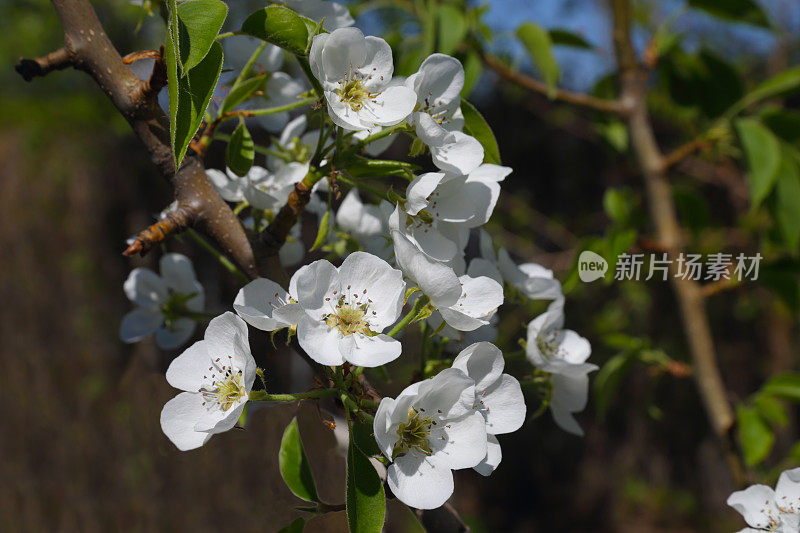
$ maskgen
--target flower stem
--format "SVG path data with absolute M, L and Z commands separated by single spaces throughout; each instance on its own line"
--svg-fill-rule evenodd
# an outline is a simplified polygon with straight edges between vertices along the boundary
M 314 390 L 303 393 L 269 394 L 264 391 L 251 391 L 249 395 L 249 401 L 256 401 L 293 402 L 308 399 L 315 399 L 327 397 L 336 397 L 340 392 L 332 387 L 327 389 L 322 389 Z
M 217 250 L 204 239 L 195 231 L 190 228 L 185 232 L 188 236 L 209 253 L 215 257 L 220 264 L 230 272 L 238 277 L 247 284 L 251 280 L 225 256 Z
M 422 296 L 417 299 L 412 308 L 395 327 L 386 334 L 390 337 L 394 337 L 408 325 L 418 315 L 420 311 L 428 302 L 428 298 L 426 296 Z
M 250 73 L 255 62 L 266 47 L 268 41 L 263 41 L 255 50 L 247 62 L 244 66 L 232 85 L 231 90 L 235 89 Z
M 254 110 L 245 110 L 241 111 L 241 114 L 248 117 L 269 115 L 292 110 L 307 106 L 312 105 L 319 100 L 315 97 L 308 97 L 286 105 Z

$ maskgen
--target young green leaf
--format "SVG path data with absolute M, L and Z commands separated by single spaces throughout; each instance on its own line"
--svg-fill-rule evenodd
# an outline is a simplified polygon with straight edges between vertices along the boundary
M 462 10 L 450 4 L 441 4 L 438 9 L 437 15 L 438 35 L 438 44 L 437 51 L 446 54 L 452 54 L 460 43 L 462 42 L 468 31 L 468 24 Z
M 368 456 L 375 456 L 381 453 L 376 440 L 373 434 L 373 428 L 371 424 L 364 423 L 357 420 L 352 421 L 352 430 L 351 434 L 357 447 L 359 448 L 361 452 Z
M 760 84 L 731 107 L 725 114 L 729 118 L 734 116 L 751 105 L 766 99 L 782 96 L 787 96 L 800 90 L 800 67 L 795 67 L 785 70 Z
M 282 439 L 279 454 L 279 467 L 281 475 L 290 490 L 298 497 L 306 501 L 319 502 L 310 468 L 301 441 L 296 418 L 295 417 L 285 429 Z
M 264 40 L 287 50 L 297 55 L 305 55 L 308 39 L 308 28 L 303 19 L 293 11 L 283 6 L 269 6 L 253 13 L 246 19 L 241 28 L 242 32 L 257 38 Z
M 170 124 L 172 144 L 176 167 L 179 168 L 190 142 L 198 130 L 215 89 L 221 71 L 223 60 L 223 51 L 220 43 L 214 42 L 209 52 L 204 59 L 184 76 L 177 79 L 177 67 L 170 68 L 171 64 L 177 64 L 174 58 L 174 51 L 168 38 L 165 53 L 167 59 L 169 84 L 170 104 Z
M 254 144 L 251 136 L 243 120 L 239 120 L 241 121 L 232 134 L 226 149 L 226 164 L 235 174 L 241 177 L 245 176 L 253 165 L 255 154 Z
M 762 393 L 770 395 L 795 402 L 800 402 L 800 374 L 790 373 L 776 376 L 767 381 L 765 385 L 761 388 Z
M 278 533 L 302 533 L 304 529 L 305 522 L 304 518 L 300 517 L 293 521 L 287 526 L 279 530 Z
M 704 11 L 715 17 L 733 22 L 743 22 L 765 27 L 769 27 L 769 22 L 764 12 L 754 0 L 689 0 L 688 5 L 693 8 L 699 9 Z
M 262 88 L 267 77 L 267 73 L 261 73 L 240 83 L 234 87 L 222 103 L 219 114 L 221 115 L 235 108 L 253 95 L 253 93 Z
M 789 250 L 796 252 L 800 243 L 800 168 L 797 162 L 789 154 L 784 154 L 781 158 L 775 190 L 775 215 L 778 227 Z
M 772 397 L 764 394 L 757 394 L 752 403 L 762 417 L 772 423 L 779 426 L 786 426 L 788 423 L 788 416 L 784 407 L 779 401 Z
M 770 130 L 761 124 L 758 120 L 751 118 L 739 118 L 735 123 L 745 154 L 748 163 L 751 198 L 751 205 L 753 209 L 757 208 L 772 190 L 778 177 L 778 170 L 781 159 L 780 143 Z
M 355 438 L 351 431 L 351 436 L 348 448 L 347 467 L 346 508 L 349 526 L 351 533 L 379 533 L 383 527 L 385 512 L 385 496 L 382 483 L 375 469 L 369 460 L 355 444 Z
M 461 107 L 465 122 L 464 127 L 464 132 L 474 137 L 483 146 L 485 154 L 484 162 L 496 164 L 501 164 L 501 160 L 497 141 L 491 128 L 481 114 L 472 104 L 465 100 L 462 100 Z
M 327 239 L 330 228 L 329 220 L 330 216 L 330 210 L 326 210 L 320 222 L 320 223 L 317 235 L 313 244 L 309 251 L 314 251 L 321 247 L 325 243 Z
M 193 0 L 181 3 L 178 7 L 179 25 L 180 36 L 179 41 L 180 57 L 184 71 L 189 71 L 201 62 L 209 52 L 227 16 L 228 8 L 226 4 L 220 0 Z
M 736 409 L 736 413 L 738 429 L 738 435 L 745 462 L 749 466 L 753 466 L 763 461 L 769 453 L 774 443 L 774 433 L 760 415 L 756 408 L 744 405 L 739 405 Z
M 568 30 L 557 28 L 549 31 L 550 39 L 553 45 L 560 45 L 583 49 L 593 49 L 592 45 L 583 38 L 583 37 Z
M 552 51 L 552 42 L 549 33 L 539 25 L 529 22 L 519 27 L 517 31 L 517 36 L 526 48 L 535 66 L 548 86 L 550 98 L 554 95 L 555 89 L 560 76 L 560 70 Z

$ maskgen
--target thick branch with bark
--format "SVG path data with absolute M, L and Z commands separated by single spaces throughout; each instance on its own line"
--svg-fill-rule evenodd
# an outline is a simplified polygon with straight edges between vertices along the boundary
M 672 273 L 671 280 L 679 305 L 681 317 L 693 361 L 693 372 L 701 398 L 715 434 L 723 445 L 736 482 L 741 485 L 744 480 L 742 465 L 736 453 L 732 433 L 735 419 L 718 366 L 713 339 L 701 286 L 694 281 L 675 275 L 676 264 L 674 260 L 685 249 L 670 186 L 665 173 L 665 159 L 656 141 L 646 104 L 648 73 L 638 66 L 630 35 L 631 14 L 629 0 L 612 0 L 614 21 L 613 40 L 619 64 L 622 94 L 620 99 L 631 107 L 631 111 L 627 118 L 632 147 L 643 176 L 646 193 L 659 242 L 666 248 L 671 260 Z
M 202 160 L 191 154 L 176 173 L 171 147 L 168 119 L 158 104 L 156 95 L 167 81 L 162 63 L 157 61 L 149 81 L 141 81 L 126 64 L 106 34 L 88 0 L 51 0 L 64 27 L 64 48 L 40 58 L 20 61 L 16 68 L 26 80 L 71 66 L 90 75 L 129 123 L 149 153 L 151 160 L 171 183 L 182 215 L 163 226 L 160 231 L 150 227 L 137 240 L 142 252 L 155 244 L 160 236 L 168 236 L 178 229 L 184 229 L 190 225 L 208 236 L 245 272 L 252 277 L 257 275 L 253 252 L 241 224 L 206 176 Z

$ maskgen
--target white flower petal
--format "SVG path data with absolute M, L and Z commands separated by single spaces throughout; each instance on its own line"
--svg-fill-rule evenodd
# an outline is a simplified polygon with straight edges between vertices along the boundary
M 342 338 L 339 342 L 339 350 L 347 361 L 356 366 L 371 367 L 377 367 L 397 359 L 401 353 L 402 345 L 398 340 L 383 334 L 375 336 L 368 336 L 360 334 L 352 334 Z
M 507 374 L 503 374 L 496 382 L 486 389 L 484 394 L 479 394 L 478 399 L 483 402 L 483 413 L 486 419 L 486 432 L 496 435 L 517 431 L 523 424 L 526 416 L 526 407 L 521 387 L 517 379 Z
M 119 337 L 122 341 L 128 343 L 136 342 L 156 332 L 163 322 L 165 318 L 158 307 L 137 307 L 125 315 L 120 325 Z
M 416 103 L 416 94 L 412 91 L 403 86 L 389 86 L 370 100 L 364 102 L 364 109 L 375 117 L 370 121 L 376 125 L 385 126 L 389 126 L 397 124 L 406 119 L 412 112 Z
M 461 331 L 470 331 L 489 323 L 492 315 L 503 302 L 503 289 L 501 285 L 489 277 L 472 278 L 466 275 L 459 278 L 462 288 L 462 293 L 457 303 L 449 307 L 439 309 L 442 316 L 451 327 Z
M 787 470 L 781 473 L 775 490 L 776 494 L 776 501 L 780 508 L 800 516 L 800 467 L 795 469 Z
M 298 341 L 303 350 L 315 361 L 323 365 L 334 366 L 342 365 L 345 360 L 339 348 L 339 341 L 342 337 L 340 333 L 335 329 L 327 326 L 305 315 L 298 323 L 297 332 Z
M 499 465 L 502 459 L 502 450 L 496 436 L 490 434 L 487 437 L 487 453 L 484 459 L 477 465 L 473 469 L 480 474 L 484 476 L 489 476 Z
M 503 279 L 499 270 L 491 261 L 480 257 L 476 257 L 471 261 L 467 270 L 467 275 L 473 278 L 483 276 L 488 277 L 496 281 L 497 283 L 502 285 Z
M 271 331 L 293 325 L 292 323 L 286 323 L 273 315 L 275 310 L 284 306 L 289 300 L 289 294 L 279 285 L 273 281 L 265 278 L 257 278 L 240 289 L 233 303 L 233 307 L 237 314 L 252 326 L 264 331 Z
M 204 339 L 207 344 L 207 351 L 210 358 L 214 359 L 218 357 L 232 357 L 234 367 L 243 371 L 248 363 L 248 358 L 252 359 L 249 346 L 247 324 L 238 316 L 231 312 L 226 312 L 210 321 L 204 335 Z
M 435 115 L 443 110 L 451 110 L 458 105 L 465 80 L 464 68 L 458 60 L 445 54 L 435 53 L 426 58 L 420 67 L 418 72 L 407 80 L 407 85 L 415 91 L 421 104 L 432 107 L 432 111 Z
M 364 62 L 358 69 L 364 78 L 364 85 L 366 89 L 372 92 L 378 92 L 384 87 L 388 85 L 392 77 L 394 68 L 391 48 L 384 39 L 372 36 L 365 37 L 366 53 L 366 57 Z
M 295 295 L 299 303 L 306 312 L 316 320 L 320 320 L 323 315 L 329 312 L 332 304 L 323 300 L 330 291 L 339 289 L 339 274 L 336 268 L 326 260 L 318 260 L 297 270 L 290 281 L 290 294 Z
M 204 341 L 198 341 L 190 346 L 171 362 L 166 373 L 167 382 L 172 386 L 179 389 L 190 392 L 197 392 L 204 385 L 204 377 L 208 372 L 208 366 L 211 364 L 212 360 L 208 351 L 208 344 Z
M 495 383 L 500 377 L 504 368 L 504 361 L 502 353 L 499 348 L 488 342 L 477 342 L 462 350 L 454 360 L 451 366 L 460 369 L 475 381 L 476 390 L 479 394 Z
M 434 192 L 444 178 L 446 173 L 440 172 L 429 172 L 417 176 L 408 186 L 406 190 L 406 202 L 405 209 L 408 214 L 415 215 L 421 210 L 426 208 L 429 203 L 428 197 Z
M 190 259 L 182 254 L 174 253 L 169 253 L 162 256 L 159 264 L 161 277 L 168 287 L 174 291 L 186 295 L 191 294 L 196 291 L 196 277 L 193 265 Z
M 436 227 L 428 224 L 420 223 L 407 227 L 408 234 L 413 240 L 419 249 L 432 258 L 438 261 L 447 261 L 453 258 L 459 250 L 457 243 L 443 235 Z
M 324 81 L 335 82 L 344 78 L 346 74 L 364 65 L 367 55 L 367 45 L 363 34 L 360 29 L 348 27 L 338 29 L 330 33 L 322 51 L 322 67 L 325 77 Z
M 237 177 L 233 179 L 229 177 L 226 173 L 216 169 L 207 169 L 206 173 L 212 184 L 223 199 L 230 202 L 239 202 L 244 199 L 243 186 L 244 181 Z
M 484 150 L 482 145 L 473 137 L 458 131 L 448 133 L 442 142 L 438 144 L 429 145 L 433 161 L 436 166 L 444 171 L 459 174 L 468 174 L 480 165 L 484 157 Z
M 401 271 L 393 268 L 385 261 L 371 254 L 364 252 L 352 252 L 344 261 L 339 269 L 339 283 L 343 292 L 347 291 L 349 300 L 365 303 L 370 299 L 367 318 L 374 330 L 379 332 L 392 324 L 399 318 L 402 308 L 406 285 Z
M 433 509 L 442 506 L 452 494 L 454 489 L 454 484 L 452 471 L 432 457 L 427 457 L 421 453 L 411 453 L 399 458 L 389 466 L 387 473 L 387 482 L 393 494 L 405 504 L 418 509 Z
M 149 269 L 140 267 L 132 270 L 123 285 L 124 292 L 130 301 L 140 306 L 146 306 L 159 305 L 165 303 L 168 297 L 168 289 L 162 278 Z
M 483 460 L 487 452 L 487 434 L 484 416 L 476 410 L 456 419 L 447 419 L 447 424 L 439 424 L 432 429 L 431 434 L 432 447 L 442 441 L 443 447 L 434 452 L 434 456 L 441 459 L 442 463 L 453 469 L 472 468 Z
M 194 430 L 195 423 L 206 412 L 206 408 L 202 405 L 203 399 L 201 395 L 196 393 L 183 392 L 166 403 L 161 412 L 160 419 L 161 428 L 164 433 L 180 451 L 185 451 L 198 448 L 210 440 L 211 434 L 206 432 L 199 432 Z
M 732 493 L 727 500 L 727 504 L 732 507 L 743 516 L 748 525 L 757 529 L 766 529 L 770 524 L 770 518 L 778 519 L 779 513 L 775 499 L 775 494 L 772 488 L 764 485 L 757 484 L 751 486 L 744 490 Z
M 197 325 L 194 320 L 187 318 L 180 318 L 172 322 L 172 330 L 165 325 L 159 328 L 156 332 L 156 342 L 159 347 L 166 350 L 177 348 L 185 343 L 192 337 Z
M 453 368 L 449 368 L 442 371 L 433 378 L 420 382 L 418 399 L 415 403 L 416 406 L 432 413 L 438 413 L 439 417 L 443 419 L 457 418 L 473 411 L 475 396 L 475 390 L 474 381 L 461 370 Z
M 384 397 L 381 401 L 376 412 L 373 423 L 373 430 L 375 438 L 382 453 L 387 457 L 391 457 L 393 448 L 398 439 L 398 435 L 396 431 L 391 431 L 392 423 L 392 413 L 394 412 L 395 402 L 394 398 Z

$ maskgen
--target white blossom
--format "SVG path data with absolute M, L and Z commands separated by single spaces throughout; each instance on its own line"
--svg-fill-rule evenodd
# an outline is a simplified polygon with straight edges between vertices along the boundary
M 296 280 L 293 276 L 288 292 L 275 282 L 266 278 L 258 278 L 250 282 L 239 290 L 233 304 L 234 309 L 238 315 L 255 328 L 265 331 L 271 331 L 296 325 L 303 313 L 302 307 L 297 303 L 297 295 Z
M 270 107 L 277 107 L 287 105 L 297 101 L 298 96 L 306 90 L 304 83 L 300 80 L 292 77 L 284 72 L 273 72 L 267 80 L 265 87 L 265 97 L 267 102 Z M 284 111 L 265 115 L 260 115 L 255 118 L 258 124 L 269 131 L 275 131 L 282 130 L 289 123 L 290 116 L 288 111 Z
M 778 533 L 796 533 L 800 528 L 800 468 L 784 471 L 780 476 L 774 492 L 771 487 L 759 484 L 751 486 L 744 490 L 735 492 L 728 498 L 727 503 L 742 515 L 750 527 L 742 529 L 740 533 L 754 533 L 758 531 L 768 531 Z
M 170 364 L 166 374 L 167 381 L 174 387 L 184 391 L 165 404 L 160 419 L 163 432 L 182 451 L 198 448 L 204 444 L 215 434 L 229 430 L 235 425 L 248 399 L 256 374 L 256 364 L 250 352 L 247 327 L 244 321 L 232 313 L 227 312 L 211 320 L 206 330 L 204 338 L 188 348 Z
M 390 249 L 387 237 L 388 233 L 388 216 L 392 209 L 391 204 L 384 200 L 379 205 L 362 203 L 356 188 L 349 191 L 340 205 L 336 215 L 336 225 L 357 240 L 364 250 L 383 259 L 388 259 Z
M 486 274 L 493 269 L 500 278 L 500 282 L 505 281 L 516 288 L 525 296 L 531 299 L 540 300 L 556 299 L 562 296 L 561 284 L 554 276 L 552 270 L 535 263 L 527 263 L 516 265 L 505 248 L 500 248 L 496 254 L 491 239 L 486 231 L 480 229 L 479 238 L 479 245 L 482 258 L 474 259 L 475 268 Z M 487 264 L 483 264 L 484 260 Z
M 449 326 L 460 331 L 471 331 L 483 326 L 488 325 L 499 307 L 503 302 L 503 286 L 490 277 L 482 276 L 473 278 L 468 275 L 458 277 L 461 288 L 461 294 L 458 300 L 450 306 L 438 306 L 438 311 Z
M 323 24 L 323 28 L 328 31 L 332 31 L 344 27 L 352 26 L 355 22 L 347 7 L 336 2 L 323 0 L 285 0 L 286 6 L 300 14 L 305 16 L 317 22 L 324 20 Z
M 402 273 L 374 255 L 364 252 L 354 252 L 347 257 L 338 269 L 325 259 L 300 268 L 291 279 L 291 286 L 296 292 L 296 299 L 305 312 L 300 318 L 297 327 L 298 342 L 311 358 L 323 365 L 340 365 L 345 362 L 364 367 L 375 367 L 396 359 L 401 351 L 400 342 L 382 333 L 397 320 L 402 310 L 405 288 Z
M 478 411 L 483 415 L 486 422 L 486 430 L 489 436 L 487 454 L 483 461 L 473 468 L 484 476 L 490 475 L 498 465 L 502 457 L 500 446 L 496 435 L 510 433 L 519 429 L 525 421 L 526 408 L 520 384 L 517 379 L 503 372 L 504 362 L 502 352 L 493 344 L 486 342 L 480 342 L 471 345 L 459 353 L 453 362 L 452 367 L 462 370 L 475 382 L 475 396 L 474 403 Z
M 366 37 L 356 28 L 340 28 L 329 34 L 321 34 L 314 37 L 309 57 L 312 71 L 323 87 L 328 106 L 329 115 L 335 124 L 348 130 L 361 130 L 396 124 L 406 119 L 413 109 L 416 99 L 415 93 L 406 87 L 390 84 L 393 72 L 392 52 L 385 40 L 371 36 Z
M 387 472 L 387 482 L 394 495 L 409 506 L 421 509 L 439 508 L 452 494 L 454 487 L 452 470 L 475 467 L 487 457 L 487 434 L 485 416 L 475 408 L 476 387 L 474 381 L 461 370 L 450 367 L 433 378 L 413 384 L 400 393 L 396 399 L 386 397 L 382 399 L 375 416 L 373 427 L 376 440 L 383 454 L 392 461 Z
M 453 119 L 460 106 L 460 93 L 464 86 L 465 76 L 463 67 L 457 59 L 444 54 L 437 53 L 431 55 L 423 62 L 418 71 L 406 80 L 406 86 L 413 90 L 418 98 L 410 122 L 414 124 L 417 135 L 430 149 L 434 164 L 442 170 L 459 174 L 467 174 L 480 165 L 484 157 L 484 149 L 476 139 L 460 131 L 462 121 Z
M 266 210 L 277 210 L 285 204 L 295 185 L 307 175 L 309 165 L 297 162 L 293 162 L 282 166 L 274 173 L 262 167 L 252 166 L 245 177 L 239 177 L 227 168 L 225 173 L 215 169 L 207 169 L 206 172 L 212 183 L 223 198 L 230 202 L 237 202 L 246 201 L 255 208 Z
M 169 253 L 161 257 L 160 264 L 160 276 L 147 268 L 137 268 L 131 271 L 123 286 L 126 295 L 137 307 L 125 315 L 120 326 L 120 338 L 127 343 L 135 342 L 155 333 L 157 345 L 164 349 L 172 349 L 184 344 L 192 335 L 196 326 L 195 320 L 181 316 L 181 311 L 202 312 L 204 304 L 204 291 L 202 285 L 198 282 L 190 259 L 181 254 Z
M 527 358 L 536 367 L 552 375 L 552 396 L 550 400 L 549 407 L 555 422 L 564 430 L 577 435 L 583 435 L 583 431 L 575 419 L 573 413 L 582 411 L 587 404 L 589 383 L 588 373 L 598 369 L 596 365 L 586 362 L 591 353 L 591 346 L 587 340 L 571 330 L 563 328 L 564 323 L 563 298 L 559 298 L 551 303 L 546 312 L 532 320 L 528 325 L 526 351 Z

